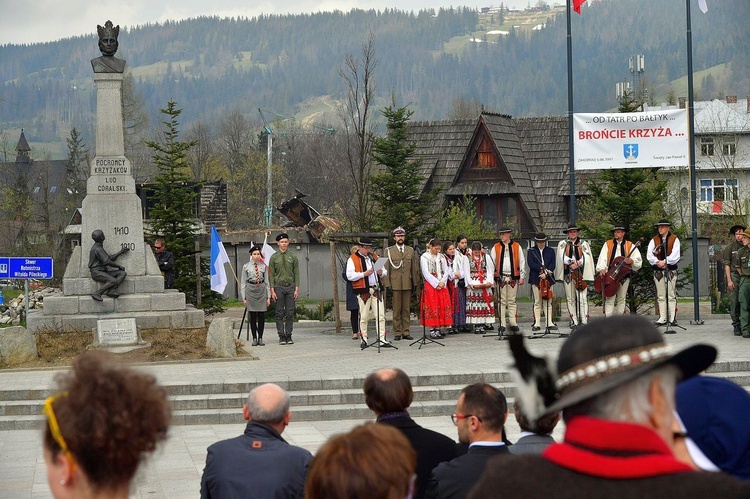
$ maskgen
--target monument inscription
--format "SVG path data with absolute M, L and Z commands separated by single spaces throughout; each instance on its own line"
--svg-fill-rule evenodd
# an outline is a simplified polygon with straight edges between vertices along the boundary
M 120 318 L 116 319 L 102 319 L 97 321 L 97 343 L 99 347 L 135 345 L 139 343 L 139 338 L 137 330 L 135 318 Z

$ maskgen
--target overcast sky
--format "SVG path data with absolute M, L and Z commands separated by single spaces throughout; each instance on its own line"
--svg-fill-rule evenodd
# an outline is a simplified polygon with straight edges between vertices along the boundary
M 398 8 L 404 10 L 415 10 L 463 5 L 473 8 L 488 6 L 499 6 L 501 2 L 508 7 L 522 8 L 530 4 L 530 0 L 422 0 L 259 0 L 54 0 L 0 0 L 0 45 L 10 43 L 18 44 L 51 41 L 69 37 L 95 33 L 97 24 L 103 24 L 109 19 L 121 27 L 204 16 L 228 17 L 233 16 L 253 17 L 262 14 L 306 13 L 337 10 L 348 11 L 355 7 L 365 9 Z

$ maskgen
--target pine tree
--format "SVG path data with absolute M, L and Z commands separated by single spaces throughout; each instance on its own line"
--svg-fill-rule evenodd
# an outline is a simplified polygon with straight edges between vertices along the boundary
M 421 161 L 412 159 L 417 146 L 408 140 L 407 129 L 408 120 L 414 113 L 405 107 L 396 108 L 390 105 L 381 112 L 387 120 L 387 131 L 385 136 L 374 138 L 371 156 L 381 167 L 379 172 L 370 177 L 373 197 L 377 200 L 378 206 L 374 223 L 375 229 L 389 232 L 398 226 L 403 226 L 409 233 L 417 236 L 426 235 L 431 231 L 430 220 L 435 211 L 435 205 L 440 195 L 440 189 L 424 190 L 421 184 L 423 178 L 420 172 Z
M 198 235 L 197 207 L 199 202 L 199 193 L 194 184 L 190 183 L 191 169 L 186 160 L 188 151 L 196 142 L 179 141 L 179 117 L 182 111 L 176 107 L 176 103 L 170 99 L 166 109 L 159 109 L 163 116 L 161 136 L 161 142 L 151 141 L 145 142 L 153 152 L 152 159 L 158 171 L 154 179 L 155 185 L 153 195 L 154 204 L 150 211 L 150 226 L 153 233 L 165 238 L 167 249 L 173 253 L 175 262 L 175 288 L 184 293 L 188 302 L 197 303 L 195 251 L 195 242 Z M 223 296 L 210 290 L 210 279 L 208 258 L 201 258 L 201 289 L 202 297 L 200 305 L 208 314 L 222 310 Z

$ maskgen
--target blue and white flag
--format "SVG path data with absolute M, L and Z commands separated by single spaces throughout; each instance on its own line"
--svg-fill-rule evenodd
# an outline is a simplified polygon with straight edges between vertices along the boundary
M 215 226 L 212 226 L 211 230 L 210 273 L 211 290 L 219 293 L 223 293 L 227 284 L 227 277 L 224 265 L 230 261 Z
M 706 0 L 698 0 L 698 4 L 700 9 L 704 14 L 707 13 L 708 8 L 706 2 Z

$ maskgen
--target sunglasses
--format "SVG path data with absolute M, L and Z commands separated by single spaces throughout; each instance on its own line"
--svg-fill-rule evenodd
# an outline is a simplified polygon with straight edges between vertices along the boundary
M 60 395 L 50 396 L 45 400 L 43 408 L 43 414 L 46 416 L 51 435 L 69 461 L 72 467 L 75 465 L 75 460 L 72 455 L 65 440 L 62 435 L 60 429 L 53 407 L 53 403 Z M 67 395 L 64 392 L 62 396 Z

